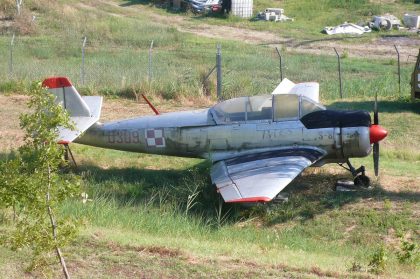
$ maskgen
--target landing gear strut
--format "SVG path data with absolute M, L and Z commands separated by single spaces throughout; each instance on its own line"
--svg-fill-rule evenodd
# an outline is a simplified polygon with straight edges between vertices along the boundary
M 77 170 L 77 165 L 75 159 L 71 150 L 68 144 L 64 144 L 65 151 L 64 156 L 64 160 L 67 162 L 69 162 L 70 157 L 71 158 L 74 165 Z
M 349 160 L 347 159 L 346 163 L 348 166 L 348 168 L 343 165 L 344 164 L 339 164 L 340 166 L 349 171 L 350 171 L 354 178 L 354 184 L 355 186 L 368 187 L 370 186 L 370 181 L 369 177 L 365 175 L 365 168 L 366 167 L 362 166 L 357 169 L 354 168 L 351 164 Z

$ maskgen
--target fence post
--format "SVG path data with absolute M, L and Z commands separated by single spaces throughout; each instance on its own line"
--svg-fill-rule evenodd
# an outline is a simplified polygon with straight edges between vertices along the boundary
M 148 79 L 149 83 L 151 82 L 152 78 L 152 57 L 153 45 L 154 41 L 152 39 L 149 50 L 148 67 Z
M 81 84 L 84 85 L 85 83 L 85 49 L 87 38 L 86 36 L 85 36 L 82 43 L 82 57 L 81 74 Z
M 342 100 L 343 96 L 342 84 L 341 69 L 341 65 L 340 56 L 337 51 L 335 47 L 334 46 L 334 50 L 336 54 L 338 61 L 338 67 L 339 79 L 340 93 L 340 97 Z
M 279 50 L 278 51 L 278 47 L 275 47 L 276 50 L 279 57 L 279 61 L 280 77 L 280 81 L 284 80 L 283 79 L 282 61 L 282 56 Z
M 399 95 L 401 95 L 401 78 L 400 63 L 400 54 L 398 49 L 396 45 L 394 43 L 394 47 L 397 53 L 398 63 L 398 77 L 399 91 Z
M 217 98 L 220 102 L 221 99 L 222 89 L 222 61 L 221 49 L 221 45 L 217 43 L 216 63 L 217 75 Z
M 16 0 L 17 13 L 18 17 L 21 13 L 21 7 L 23 0 Z
M 10 44 L 9 62 L 9 77 L 12 78 L 13 72 L 13 51 L 15 36 L 15 34 L 13 34 Z

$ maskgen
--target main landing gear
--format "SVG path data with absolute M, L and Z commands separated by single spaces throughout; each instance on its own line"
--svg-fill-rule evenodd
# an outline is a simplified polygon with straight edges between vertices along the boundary
M 362 166 L 357 169 L 354 168 L 351 164 L 349 160 L 347 159 L 346 163 L 348 166 L 348 168 L 343 165 L 344 164 L 339 164 L 340 166 L 349 171 L 350 171 L 353 176 L 354 180 L 354 184 L 355 186 L 364 187 L 366 188 L 370 186 L 370 181 L 369 177 L 365 175 L 365 168 L 366 167 Z

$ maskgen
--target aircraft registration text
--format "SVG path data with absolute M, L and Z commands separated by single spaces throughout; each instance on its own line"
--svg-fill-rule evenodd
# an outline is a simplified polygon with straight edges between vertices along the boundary
M 139 131 L 135 130 L 112 130 L 105 134 L 107 137 L 108 143 L 112 144 L 119 143 L 117 144 L 123 143 L 127 143 L 132 144 L 130 143 L 136 144 L 140 143 L 140 136 Z

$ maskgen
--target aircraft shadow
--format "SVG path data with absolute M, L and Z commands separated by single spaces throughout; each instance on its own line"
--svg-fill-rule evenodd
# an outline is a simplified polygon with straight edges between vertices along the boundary
M 219 204 L 220 198 L 210 180 L 209 173 L 210 166 L 208 162 L 203 162 L 190 169 L 178 170 L 157 170 L 133 168 L 117 168 L 103 169 L 94 165 L 84 165 L 80 167 L 80 171 L 89 173 L 88 179 L 91 185 L 103 185 L 96 189 L 90 189 L 100 195 L 110 195 L 123 205 L 128 201 L 132 204 L 140 204 L 152 199 L 156 194 L 165 193 L 171 196 L 170 201 L 175 201 L 182 206 L 186 206 L 188 198 L 193 192 L 195 185 L 199 185 L 198 190 L 199 194 L 195 200 L 197 204 L 190 212 L 199 216 L 213 216 Z M 420 202 L 420 193 L 414 192 L 398 192 L 386 191 L 379 185 L 375 185 L 374 189 L 351 192 L 339 192 L 334 190 L 336 181 L 343 178 L 342 174 L 318 173 L 316 174 L 305 174 L 300 176 L 284 189 L 282 193 L 287 193 L 289 200 L 284 202 L 253 206 L 240 204 L 223 204 L 222 214 L 226 214 L 228 222 L 234 222 L 252 217 L 264 215 L 269 211 L 271 216 L 267 226 L 288 222 L 293 219 L 303 221 L 309 220 L 317 216 L 342 207 L 348 204 L 356 203 L 373 198 L 376 201 L 382 201 L 386 199 L 392 201 L 403 201 Z M 351 176 L 344 175 L 347 179 L 351 179 Z
M 122 7 L 128 7 L 134 5 L 154 5 L 154 2 L 150 0 L 133 0 L 129 1 L 126 1 L 118 6 Z
M 204 161 L 191 168 L 178 170 L 164 170 L 144 169 L 135 167 L 123 168 L 102 168 L 93 164 L 81 164 L 76 172 L 81 174 L 87 182 L 87 190 L 91 197 L 96 198 L 100 197 L 111 198 L 120 205 L 139 205 L 153 200 L 158 201 L 157 196 L 164 197 L 163 203 L 176 203 L 181 209 L 186 206 L 189 196 L 195 192 L 199 194 L 194 201 L 195 205 L 190 212 L 198 216 L 207 216 L 211 218 L 215 217 L 215 210 L 220 205 L 221 199 L 210 179 L 210 166 L 209 162 Z M 226 222 L 234 222 L 258 216 L 265 216 L 270 211 L 270 220 L 266 222 L 267 227 L 293 220 L 307 221 L 317 216 L 353 203 L 388 200 L 396 202 L 420 202 L 420 192 L 402 191 L 398 192 L 388 191 L 377 185 L 371 190 L 363 190 L 352 192 L 344 192 L 334 191 L 334 187 L 337 180 L 345 178 L 352 179 L 348 174 L 331 174 L 326 172 L 314 173 L 305 173 L 297 178 L 280 193 L 288 195 L 288 202 L 271 203 L 263 205 L 223 204 L 222 209 L 222 215 L 226 217 Z M 11 154 L 0 153 L 0 162 L 5 160 Z
M 180 203 L 187 202 L 188 196 L 195 192 L 199 193 L 196 201 L 205 208 L 208 205 L 212 205 L 217 199 L 216 188 L 211 185 L 209 174 L 209 164 L 204 161 L 191 168 L 178 170 L 165 170 L 143 169 L 134 167 L 126 168 L 114 168 L 104 169 L 94 165 L 83 165 L 79 166 L 78 172 L 84 174 L 90 186 L 88 190 L 93 192 L 97 196 L 108 196 L 112 197 L 118 202 L 125 205 L 128 201 L 132 204 L 140 204 L 151 200 L 156 195 L 170 195 L 169 200 L 175 200 Z
M 420 202 L 420 192 L 405 191 L 399 192 L 388 191 L 384 189 L 378 184 L 374 184 L 372 189 L 361 189 L 356 191 L 348 192 L 334 191 L 335 182 L 339 179 L 344 179 L 342 174 L 334 175 L 326 173 L 327 174 L 313 174 L 300 176 L 282 191 L 289 194 L 289 201 L 285 203 L 281 203 L 275 206 L 274 210 L 279 213 L 270 219 L 267 225 L 270 226 L 286 222 L 292 220 L 299 220 L 303 222 L 312 219 L 316 216 L 332 210 L 339 209 L 346 205 L 360 202 L 381 201 L 388 200 L 394 202 Z M 344 176 L 346 179 L 351 180 L 351 176 Z

